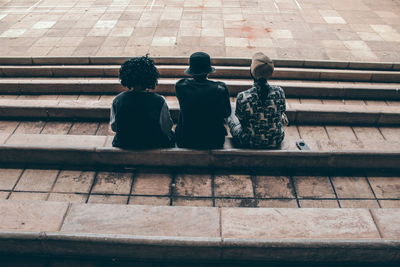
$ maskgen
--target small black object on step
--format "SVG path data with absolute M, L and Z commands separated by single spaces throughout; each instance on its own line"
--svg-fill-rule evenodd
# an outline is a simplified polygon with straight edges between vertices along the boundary
M 296 142 L 296 146 L 300 149 L 298 150 L 310 150 L 310 147 L 306 144 L 304 140 L 300 140 Z

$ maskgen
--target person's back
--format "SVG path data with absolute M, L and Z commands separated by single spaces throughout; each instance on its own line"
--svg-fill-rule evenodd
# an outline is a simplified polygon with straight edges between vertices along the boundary
M 225 83 L 212 81 L 206 79 L 202 80 L 190 79 L 182 79 L 176 83 L 176 92 L 180 105 L 180 118 L 176 129 L 178 146 L 182 147 L 205 148 L 218 148 L 223 145 L 226 134 L 226 130 L 224 126 L 224 118 L 230 115 L 230 111 L 229 94 Z
M 278 148 L 284 138 L 284 126 L 288 123 L 285 111 L 286 111 L 285 96 L 283 89 L 278 86 L 272 86 L 268 84 L 267 79 L 272 75 L 274 68 L 272 60 L 261 53 L 256 53 L 253 57 L 251 67 L 251 74 L 254 80 L 254 84 L 252 88 L 238 94 L 237 98 L 235 114 L 228 118 L 228 124 L 236 145 L 248 148 Z
M 121 66 L 120 75 L 121 84 L 131 90 L 121 93 L 115 97 L 111 109 L 110 122 L 112 130 L 117 133 L 113 140 L 113 146 L 124 148 L 138 148 L 143 149 L 148 148 L 169 147 L 174 145 L 174 134 L 171 129 L 173 125 L 165 99 L 161 96 L 147 90 L 155 88 L 159 74 L 152 60 L 147 57 L 138 57 L 127 61 Z
M 177 145 L 181 147 L 206 149 L 211 148 L 222 148 L 225 140 L 226 132 L 224 125 L 224 119 L 230 115 L 231 111 L 228 89 L 223 82 L 211 81 L 207 79 L 207 75 L 215 70 L 210 66 L 210 59 L 208 55 L 199 51 L 191 56 L 190 67 L 186 72 L 195 78 L 180 79 L 176 84 L 176 93 L 180 106 L 180 115 L 176 130 L 176 135 Z
M 160 123 L 164 107 L 166 103 L 163 97 L 155 93 L 146 91 L 127 91 L 118 95 L 113 102 L 113 106 L 115 117 L 115 123 L 112 125 L 116 132 L 113 142 L 113 146 L 128 148 L 147 148 L 166 147 L 172 145 L 172 133 L 169 134 L 163 131 L 162 126 Z M 172 121 L 170 124 L 172 128 Z
M 262 85 L 255 83 L 254 87 L 238 94 L 235 114 L 239 120 L 242 128 L 241 140 L 240 142 L 244 145 L 253 148 L 274 148 L 278 146 L 284 138 L 284 121 L 282 120 L 282 116 L 286 110 L 284 93 L 281 87 L 265 84 L 267 92 L 265 99 L 260 99 Z

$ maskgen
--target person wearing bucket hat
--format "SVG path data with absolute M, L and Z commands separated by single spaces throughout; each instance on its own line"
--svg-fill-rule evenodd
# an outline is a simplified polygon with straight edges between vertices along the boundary
M 281 87 L 269 84 L 267 80 L 271 77 L 274 70 L 274 65 L 272 60 L 261 52 L 253 54 L 250 68 L 250 72 L 254 82 L 253 87 L 245 91 L 238 94 L 237 98 L 235 114 L 231 115 L 227 120 L 235 145 L 241 147 L 259 149 L 270 149 L 279 147 L 284 138 L 284 126 L 289 124 L 285 113 L 286 109 L 285 96 L 283 89 Z
M 231 113 L 231 108 L 229 98 L 229 92 L 227 86 L 222 82 L 209 80 L 208 75 L 215 72 L 215 68 L 211 67 L 211 60 L 209 54 L 202 52 L 196 52 L 191 55 L 189 61 L 189 68 L 185 70 L 185 74 L 192 76 L 191 78 L 185 78 L 178 81 L 175 86 L 176 92 L 180 107 L 180 114 L 176 130 L 176 140 L 178 147 L 205 149 L 222 148 L 227 134 L 224 124 L 224 119 L 228 117 Z

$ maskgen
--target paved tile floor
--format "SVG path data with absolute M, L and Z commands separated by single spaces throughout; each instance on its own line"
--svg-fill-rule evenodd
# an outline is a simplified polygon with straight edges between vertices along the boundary
M 0 169 L 0 199 L 21 200 L 37 200 L 60 201 L 87 203 L 102 203 L 148 205 L 197 206 L 242 207 L 312 208 L 400 208 L 400 177 L 321 177 L 299 176 L 291 177 L 249 173 L 243 174 L 217 173 L 182 173 L 176 170 L 155 171 L 151 170 L 135 170 L 127 172 L 117 172 L 62 170 L 20 169 Z
M 400 61 L 400 2 L 391 0 L 323 0 L 140 0 L 1 0 L 0 5 L 0 56 L 125 56 L 142 55 L 149 52 L 152 56 L 178 56 L 187 55 L 198 50 L 206 51 L 213 56 L 248 57 L 254 52 L 260 50 L 274 58 L 323 59 L 361 61 Z

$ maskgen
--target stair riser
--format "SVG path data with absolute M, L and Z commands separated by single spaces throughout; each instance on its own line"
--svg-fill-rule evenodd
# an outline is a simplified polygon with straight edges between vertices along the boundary
M 119 65 L 131 57 L 0 57 L 0 65 L 97 65 Z M 373 62 L 353 62 L 341 61 L 319 60 L 303 60 L 277 59 L 273 59 L 275 67 L 319 68 L 336 69 L 354 69 L 377 70 L 400 70 L 400 64 L 388 62 L 387 63 Z M 251 60 L 250 58 L 227 58 L 212 58 L 212 64 L 218 66 L 250 66 Z M 156 64 L 171 65 L 188 65 L 189 60 L 188 57 L 152 57 Z
M 352 152 L 304 152 L 268 150 L 261 151 L 219 150 L 210 151 L 173 149 L 159 150 L 121 150 L 113 148 L 91 148 L 86 149 L 72 148 L 42 147 L 16 146 L 2 145 L 0 149 L 0 166 L 7 166 L 29 165 L 38 166 L 44 165 L 48 166 L 80 167 L 94 168 L 98 167 L 107 168 L 158 167 L 189 168 L 188 167 L 211 169 L 210 168 L 233 170 L 273 170 L 278 173 L 300 172 L 305 173 L 335 173 L 343 171 L 369 173 L 380 171 L 387 173 L 400 171 L 400 153 Z
M 320 110 L 316 111 L 298 110 L 292 110 L 288 109 L 287 114 L 291 125 L 353 125 L 376 126 L 398 126 L 400 123 L 400 113 L 368 112 L 364 112 L 328 111 Z M 23 120 L 27 119 L 50 120 L 67 120 L 90 121 L 108 121 L 110 116 L 110 111 L 108 107 L 94 107 L 90 108 L 86 107 L 40 107 L 0 106 L 0 119 L 8 119 Z M 172 107 L 170 110 L 172 118 L 176 124 L 179 117 L 179 109 Z
M 116 81 L 112 82 L 100 83 L 88 82 L 84 81 L 81 83 L 31 83 L 0 83 L 0 94 L 88 94 L 92 93 L 97 94 L 116 94 L 127 90 Z M 308 87 L 301 84 L 297 86 L 282 86 L 285 92 L 286 97 L 293 98 L 326 98 L 349 99 L 378 100 L 400 100 L 400 91 L 395 88 L 381 88 L 377 87 L 365 88 L 347 88 L 339 86 L 335 87 Z M 175 95 L 175 84 L 171 83 L 165 83 L 161 80 L 155 91 L 164 95 Z M 231 95 L 235 97 L 238 93 L 248 89 L 253 85 L 250 81 L 247 85 L 227 84 Z M 271 84 L 275 84 L 273 81 Z
M 321 70 L 310 70 L 304 69 L 300 70 L 292 69 L 281 69 L 277 68 L 273 74 L 272 79 L 304 80 L 337 81 L 372 82 L 400 82 L 400 72 L 387 72 L 365 71 L 343 71 Z M 0 68 L 0 73 L 1 77 L 118 77 L 119 66 L 111 67 L 88 67 L 77 68 L 47 67 L 13 68 L 14 67 L 6 67 Z M 249 68 L 242 67 L 232 68 L 217 67 L 217 71 L 209 77 L 218 78 L 251 79 Z M 184 73 L 186 66 L 159 66 L 161 77 L 170 78 L 178 78 L 187 77 Z
M 155 237 L 140 241 L 138 237 L 77 233 L 71 234 L 66 234 L 54 232 L 36 232 L 26 233 L 10 232 L 2 233 L 0 240 L 0 253 L 6 255 L 7 259 L 14 257 L 15 261 L 7 262 L 17 262 L 22 257 L 30 260 L 30 264 L 41 267 L 46 256 L 62 265 L 72 266 L 70 262 L 76 266 L 107 266 L 111 265 L 126 266 L 160 266 L 161 261 L 163 266 L 188 266 L 192 264 L 196 266 L 231 266 L 233 261 L 235 266 L 244 266 L 249 264 L 257 266 L 270 266 L 271 262 L 280 262 L 280 266 L 324 266 L 325 261 L 330 267 L 334 261 L 339 265 L 349 266 L 348 262 L 358 262 L 353 266 L 396 266 L 392 264 L 385 265 L 385 262 L 392 262 L 400 260 L 398 252 L 398 241 L 374 240 L 310 240 L 259 240 L 253 241 L 229 238 L 225 238 L 223 242 L 218 238 L 194 239 L 165 238 Z M 130 259 L 138 262 L 126 262 Z M 279 266 L 275 264 L 271 266 Z

